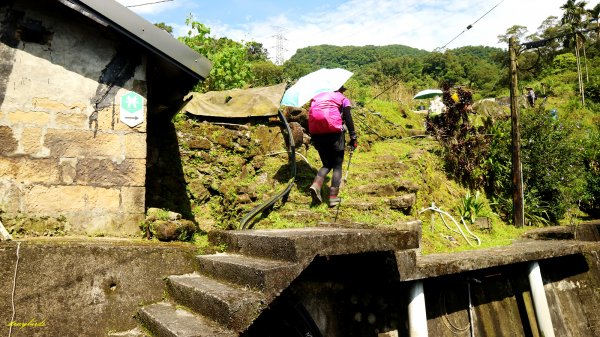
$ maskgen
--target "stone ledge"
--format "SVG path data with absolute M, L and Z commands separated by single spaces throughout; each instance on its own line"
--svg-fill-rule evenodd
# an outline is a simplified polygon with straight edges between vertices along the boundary
M 466 251 L 454 253 L 434 254 L 423 256 L 417 256 L 416 266 L 413 273 L 409 273 L 401 274 L 401 280 L 406 281 L 422 279 L 471 271 L 507 265 L 524 262 L 540 260 L 584 253 L 589 250 L 600 249 L 600 244 L 587 242 L 573 241 L 548 241 L 526 240 L 508 246 L 485 249 Z
M 227 245 L 228 251 L 251 256 L 291 261 L 299 261 L 312 260 L 316 255 L 327 256 L 383 251 L 393 251 L 418 248 L 420 239 L 420 229 L 415 224 L 411 224 L 405 229 L 374 229 L 352 228 L 317 227 L 286 229 L 234 231 L 217 231 L 209 233 L 209 239 L 214 243 Z

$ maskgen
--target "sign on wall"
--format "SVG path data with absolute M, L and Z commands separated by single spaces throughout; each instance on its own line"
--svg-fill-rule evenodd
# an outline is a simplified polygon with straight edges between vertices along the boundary
M 131 91 L 121 96 L 120 105 L 120 121 L 129 126 L 134 127 L 140 124 L 144 121 L 144 98 L 140 95 Z

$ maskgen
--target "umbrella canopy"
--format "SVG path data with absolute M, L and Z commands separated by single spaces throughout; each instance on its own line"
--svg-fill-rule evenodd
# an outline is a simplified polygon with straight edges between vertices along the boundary
M 323 68 L 308 74 L 302 77 L 285 92 L 280 104 L 287 106 L 300 107 L 304 105 L 318 93 L 324 92 L 337 91 L 353 74 L 353 73 L 344 69 L 338 68 L 331 69 Z
M 443 94 L 442 90 L 436 89 L 427 89 L 417 93 L 413 98 L 414 99 L 424 99 L 431 98 L 436 96 L 440 96 Z

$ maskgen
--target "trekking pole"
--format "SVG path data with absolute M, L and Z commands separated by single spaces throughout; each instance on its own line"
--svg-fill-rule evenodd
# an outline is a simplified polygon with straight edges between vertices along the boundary
M 346 184 L 350 166 L 353 153 L 354 149 L 354 147 L 350 147 L 350 151 L 349 156 L 348 163 L 346 171 L 346 174 L 343 180 L 344 184 Z M 335 213 L 334 223 L 338 222 L 337 221 L 338 216 L 339 212 L 339 209 L 343 199 L 341 198 L 340 197 L 340 201 L 337 205 L 336 214 Z
M 337 205 L 336 214 L 335 213 L 334 223 L 338 222 L 337 221 L 338 216 L 339 212 L 340 204 L 341 204 L 343 199 L 341 198 L 340 197 L 340 201 Z
M 346 182 L 347 184 L 347 180 L 350 166 L 352 157 L 353 155 L 354 148 L 352 147 L 350 147 L 350 150 L 348 162 L 345 176 L 343 180 L 345 185 Z

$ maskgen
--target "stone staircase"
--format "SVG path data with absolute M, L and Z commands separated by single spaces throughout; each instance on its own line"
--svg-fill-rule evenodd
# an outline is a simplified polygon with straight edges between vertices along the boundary
M 199 272 L 183 275 L 174 275 L 167 278 L 168 299 L 162 302 L 140 307 L 138 317 L 143 326 L 154 336 L 171 337 L 238 336 L 248 328 L 264 309 L 289 286 L 311 262 L 317 256 L 330 256 L 374 252 L 407 250 L 418 248 L 420 236 L 420 222 L 407 223 L 405 230 L 384 230 L 345 228 L 309 228 L 274 230 L 224 231 L 211 232 L 209 238 L 213 243 L 226 245 L 227 253 L 198 256 Z

